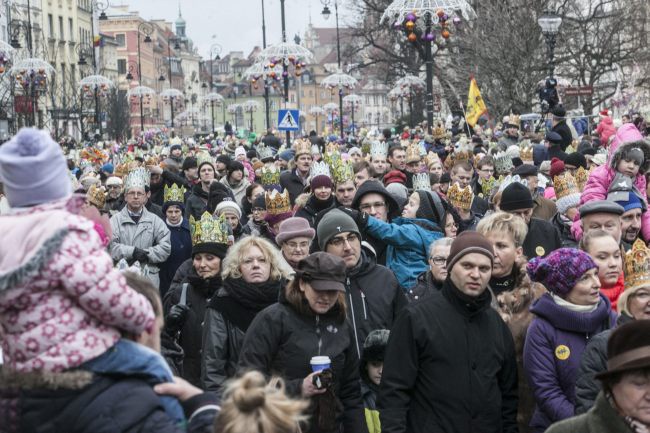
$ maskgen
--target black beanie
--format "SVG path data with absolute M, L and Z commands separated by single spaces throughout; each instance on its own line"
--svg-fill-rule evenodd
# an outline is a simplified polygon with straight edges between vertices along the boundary
M 587 162 L 584 154 L 578 152 L 574 152 L 567 155 L 564 161 L 565 165 L 570 165 L 576 168 L 581 167 L 587 170 Z
M 230 161 L 227 167 L 227 171 L 229 176 L 235 171 L 239 170 L 240 171 L 244 172 L 244 166 L 241 162 L 235 160 L 231 161 Z
M 187 170 L 193 168 L 197 168 L 197 160 L 195 157 L 189 156 L 184 159 L 182 166 L 182 170 Z
M 420 201 L 418 209 L 416 212 L 416 218 L 420 218 L 430 220 L 428 221 L 438 222 L 432 203 L 431 198 L 426 191 L 417 191 Z
M 206 242 L 194 245 L 192 249 L 192 257 L 199 253 L 204 253 L 211 254 L 220 258 L 223 259 L 226 255 L 229 245 L 213 242 Z
M 521 209 L 532 209 L 534 206 L 533 199 L 528 187 L 518 182 L 513 182 L 503 190 L 499 206 L 500 210 L 507 211 L 511 211 Z
M 227 165 L 229 164 L 231 160 L 229 156 L 227 155 L 219 155 L 218 157 L 217 155 L 216 161 L 219 162 L 223 163 Z

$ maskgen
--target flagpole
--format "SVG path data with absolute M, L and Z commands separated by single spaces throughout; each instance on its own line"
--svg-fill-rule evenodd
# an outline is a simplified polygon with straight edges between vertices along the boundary
M 465 122 L 468 134 L 468 138 L 471 138 L 471 134 L 470 127 L 468 123 L 465 108 L 462 102 L 459 97 L 459 103 L 463 111 Z

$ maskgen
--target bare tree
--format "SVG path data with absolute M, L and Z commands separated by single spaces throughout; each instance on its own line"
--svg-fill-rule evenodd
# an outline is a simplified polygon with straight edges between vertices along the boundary
M 125 92 L 114 88 L 110 92 L 107 98 L 107 110 L 106 110 L 108 119 L 106 131 L 107 135 L 113 139 L 121 141 L 127 136 L 130 126 L 130 111 L 129 102 Z

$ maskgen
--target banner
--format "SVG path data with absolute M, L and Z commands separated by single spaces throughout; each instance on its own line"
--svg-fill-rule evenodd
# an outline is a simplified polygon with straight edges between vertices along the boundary
M 475 126 L 480 116 L 486 113 L 487 109 L 481 94 L 475 78 L 471 78 L 470 85 L 468 95 L 467 109 L 466 114 L 466 121 L 471 127 Z

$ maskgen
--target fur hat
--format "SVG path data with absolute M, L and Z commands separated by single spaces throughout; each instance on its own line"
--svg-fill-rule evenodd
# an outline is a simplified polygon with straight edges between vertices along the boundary
M 390 331 L 386 329 L 378 329 L 370 332 L 363 343 L 363 349 L 361 359 L 363 363 L 370 361 L 383 361 L 385 352 L 388 342 Z

